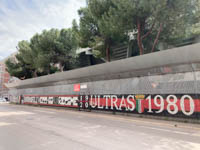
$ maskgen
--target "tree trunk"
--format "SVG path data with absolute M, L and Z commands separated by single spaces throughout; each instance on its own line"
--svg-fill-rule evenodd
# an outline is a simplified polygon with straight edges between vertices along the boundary
M 154 21 L 151 27 L 148 32 L 144 35 L 143 34 L 142 39 L 145 39 L 147 36 L 151 34 L 153 29 L 155 25 L 155 21 Z
M 110 44 L 107 44 L 106 51 L 106 53 L 107 61 L 110 62 Z
M 140 51 L 140 55 L 143 55 L 143 49 L 141 35 L 141 23 L 139 19 L 137 19 L 137 26 L 138 30 L 137 39 L 138 46 Z
M 47 69 L 47 73 L 49 76 L 50 72 L 50 67 L 51 69 L 50 64 Z
M 161 22 L 159 29 L 155 40 L 154 41 L 154 42 L 151 52 L 154 52 L 156 44 L 157 44 L 160 36 L 160 34 L 162 30 L 163 24 Z

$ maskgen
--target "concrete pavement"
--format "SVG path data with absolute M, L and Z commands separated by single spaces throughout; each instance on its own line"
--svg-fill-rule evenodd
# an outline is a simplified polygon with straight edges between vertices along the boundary
M 36 107 L 4 104 L 0 104 L 0 150 L 161 150 L 165 149 L 180 150 L 200 150 L 200 125 L 188 124 L 156 120 L 140 118 L 102 114 L 98 113 L 82 112 L 68 110 Z

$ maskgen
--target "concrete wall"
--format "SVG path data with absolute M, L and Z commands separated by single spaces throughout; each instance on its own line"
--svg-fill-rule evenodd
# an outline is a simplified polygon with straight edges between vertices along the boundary
M 78 100 L 77 104 L 84 103 L 78 106 L 85 109 L 85 102 L 88 103 L 86 108 L 114 110 L 114 105 L 116 111 L 130 111 L 134 113 L 141 113 L 141 108 L 143 112 L 156 115 L 160 114 L 165 115 L 176 115 L 183 114 L 179 116 L 198 118 L 200 110 L 200 67 L 200 44 L 193 45 L 145 55 L 113 62 L 74 70 L 41 77 L 22 81 L 12 84 L 6 84 L 10 88 L 9 92 L 13 101 L 19 101 L 19 96 L 23 96 L 23 102 L 29 102 L 29 103 L 49 105 L 49 104 L 61 106 L 72 106 L 67 102 L 71 101 Z M 132 100 L 127 99 L 130 94 L 133 98 Z M 79 86 L 78 92 L 74 87 Z M 95 94 L 99 99 L 94 99 Z M 116 102 L 112 97 L 114 95 Z M 79 96 L 83 96 L 81 100 Z M 93 105 L 93 101 L 95 102 L 95 106 Z M 125 100 L 123 103 L 123 96 Z M 150 101 L 152 106 L 149 105 Z M 107 94 L 108 98 L 105 97 Z M 121 108 L 123 104 L 123 109 Z

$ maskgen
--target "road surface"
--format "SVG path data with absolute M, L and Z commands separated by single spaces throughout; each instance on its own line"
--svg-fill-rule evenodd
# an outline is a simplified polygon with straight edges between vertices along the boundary
M 114 115 L 86 112 L 81 112 L 69 110 L 36 107 L 5 104 L 0 104 L 0 150 L 166 150 L 200 150 L 200 126 L 196 125 L 172 122 L 154 120 Z

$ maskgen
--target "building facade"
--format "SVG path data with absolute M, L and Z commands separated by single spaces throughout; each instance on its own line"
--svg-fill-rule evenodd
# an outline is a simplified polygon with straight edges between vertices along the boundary
M 12 82 L 14 82 L 19 79 L 12 77 L 11 77 L 9 73 L 6 70 L 6 63 L 5 65 L 6 60 L 10 58 L 16 60 L 16 57 L 15 57 L 17 53 L 16 51 L 15 53 L 13 53 L 9 56 L 6 58 L 2 60 L 0 60 L 0 98 L 7 98 L 9 99 L 8 89 L 5 84 Z
M 9 98 L 7 86 L 6 88 L 5 84 L 9 82 L 10 78 L 10 76 L 8 72 L 6 70 L 6 66 L 3 60 L 2 62 L 1 60 L 0 65 L 0 97 Z

